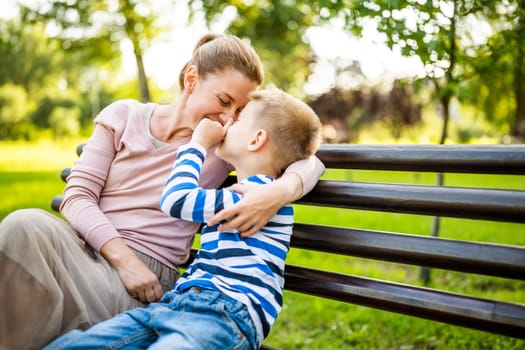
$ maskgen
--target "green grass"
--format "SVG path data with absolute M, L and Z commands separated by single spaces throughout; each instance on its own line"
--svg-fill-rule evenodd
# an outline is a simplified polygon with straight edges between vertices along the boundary
M 51 211 L 50 203 L 53 196 L 62 193 L 64 185 L 60 178 L 60 172 L 64 167 L 72 166 L 77 157 L 75 150 L 76 145 L 81 142 L 78 140 L 67 140 L 59 142 L 43 141 L 30 143 L 18 142 L 0 142 L 0 192 L 3 196 L 0 206 L 0 220 L 13 210 L 31 207 L 40 208 Z
M 13 210 L 25 208 L 40 208 L 51 211 L 51 200 L 54 195 L 61 194 L 65 185 L 60 178 L 58 171 L 48 171 L 26 172 L 18 171 L 14 172 L 0 171 L 0 190 L 3 195 L 3 199 L 0 203 L 0 218 L 4 217 Z
M 265 344 L 286 349 L 474 349 L 525 349 L 525 341 L 379 310 L 285 291 L 284 308 Z M 73 140 L 59 144 L 49 143 L 28 144 L 12 143 L 0 143 L 0 190 L 4 198 L 0 203 L 0 219 L 16 208 L 39 207 L 50 211 L 50 201 L 53 196 L 62 192 L 64 185 L 58 176 L 63 167 L 71 166 L 76 158 L 75 147 L 80 141 Z M 296 205 L 296 221 L 387 231 L 394 231 L 415 234 L 426 234 L 430 232 L 431 218 L 414 215 L 385 213 L 329 208 L 314 208 Z M 298 265 L 415 285 L 419 285 L 418 276 L 418 267 L 308 251 L 292 248 L 287 263 Z M 432 271 L 432 282 L 430 286 L 453 292 L 525 304 L 525 282 L 445 271 L 436 269 Z M 442 222 L 441 236 L 449 238 L 482 241 L 506 244 L 525 245 L 525 225 L 445 218 Z M 406 174 L 401 172 L 339 171 L 328 171 L 324 178 L 399 183 L 434 184 L 435 174 Z M 445 185 L 525 189 L 525 176 L 492 176 L 454 175 L 446 174 Z

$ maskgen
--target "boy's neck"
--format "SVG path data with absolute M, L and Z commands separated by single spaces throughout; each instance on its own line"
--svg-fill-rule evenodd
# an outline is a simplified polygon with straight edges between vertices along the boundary
M 242 161 L 236 162 L 232 162 L 232 166 L 233 165 L 237 174 L 237 181 L 239 182 L 251 176 L 256 175 L 266 175 L 271 177 L 275 179 L 280 175 L 278 173 L 272 165 L 272 161 L 262 156 L 258 155 L 252 157 L 248 156 L 245 156 Z

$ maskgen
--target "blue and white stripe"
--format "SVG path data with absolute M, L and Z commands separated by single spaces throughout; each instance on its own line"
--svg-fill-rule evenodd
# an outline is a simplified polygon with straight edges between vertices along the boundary
M 293 209 L 289 205 L 280 209 L 276 215 L 258 232 L 250 237 L 242 238 L 238 233 L 217 231 L 217 226 L 209 227 L 205 225 L 201 231 L 201 247 L 195 259 L 175 285 L 175 289 L 184 290 L 194 286 L 215 289 L 245 304 L 257 329 L 258 336 L 260 343 L 267 336 L 282 306 L 282 291 L 284 284 L 284 272 L 285 260 L 289 247 L 293 223 Z M 206 155 L 206 150 L 198 144 L 191 143 L 179 148 L 177 158 L 162 196 L 160 205 L 162 210 L 172 216 L 186 220 L 204 223 L 223 208 L 230 207 L 241 199 L 240 195 L 228 189 L 204 189 L 198 186 L 199 174 Z M 254 175 L 240 182 L 262 184 L 271 183 L 273 179 L 265 175 Z

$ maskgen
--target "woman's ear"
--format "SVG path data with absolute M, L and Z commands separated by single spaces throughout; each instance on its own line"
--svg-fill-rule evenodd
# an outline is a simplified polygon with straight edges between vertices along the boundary
M 268 136 L 266 130 L 262 129 L 257 129 L 250 140 L 248 147 L 249 152 L 250 151 L 257 151 L 263 147 L 267 142 L 268 140 Z
M 186 70 L 184 76 L 184 87 L 187 92 L 190 93 L 194 90 L 193 89 L 198 77 L 198 70 L 196 66 L 195 65 L 191 65 L 186 68 Z

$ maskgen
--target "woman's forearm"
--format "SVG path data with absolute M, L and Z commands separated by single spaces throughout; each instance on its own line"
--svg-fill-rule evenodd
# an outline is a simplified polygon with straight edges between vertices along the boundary
M 289 172 L 284 174 L 278 179 L 269 186 L 275 187 L 270 191 L 275 194 L 278 199 L 279 197 L 279 207 L 280 207 L 293 202 L 299 199 L 303 196 L 303 181 L 299 174 L 293 172 Z
M 236 184 L 232 186 L 233 190 L 243 195 L 243 199 L 232 207 L 223 210 L 215 215 L 208 221 L 208 225 L 222 224 L 219 229 L 227 231 L 236 229 L 240 232 L 242 236 L 248 236 L 254 233 L 267 223 L 276 212 L 283 206 L 294 202 L 313 189 L 318 180 L 324 171 L 324 165 L 317 157 L 313 156 L 308 159 L 296 162 L 289 166 L 283 175 L 273 183 L 265 185 L 255 185 L 249 186 Z
M 293 163 L 288 167 L 283 175 L 275 182 L 279 182 L 284 179 L 287 181 L 287 185 L 292 186 L 290 190 L 295 192 L 297 190 L 296 185 L 300 185 L 299 194 L 296 193 L 290 201 L 284 204 L 287 204 L 296 200 L 308 193 L 314 188 L 322 174 L 325 172 L 325 166 L 316 156 L 312 156 L 307 159 L 298 161 Z M 292 178 L 288 178 L 288 174 L 295 174 L 299 179 L 299 183 L 296 183 Z

